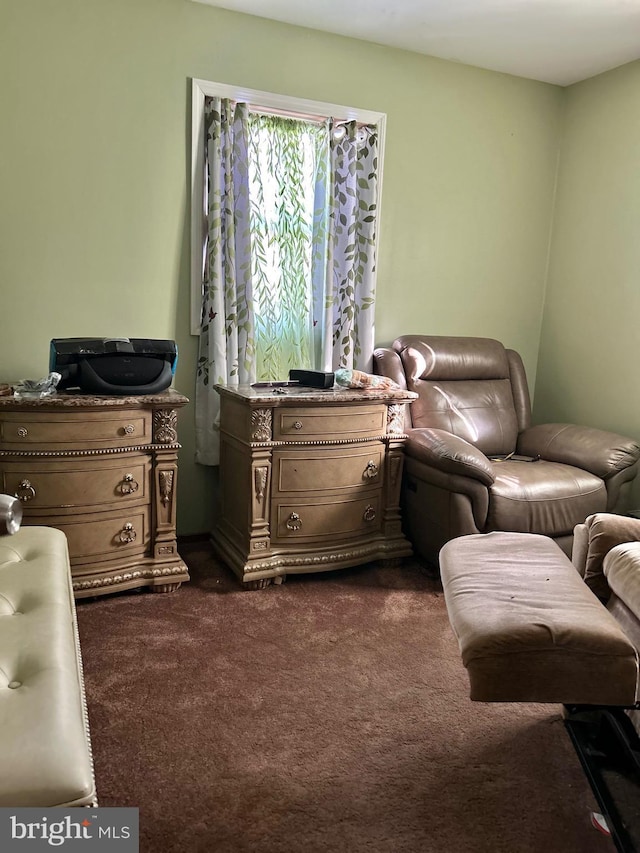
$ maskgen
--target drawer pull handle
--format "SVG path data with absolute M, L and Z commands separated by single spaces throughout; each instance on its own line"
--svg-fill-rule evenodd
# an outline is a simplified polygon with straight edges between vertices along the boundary
M 124 427 L 124 433 L 127 435 L 131 435 L 135 433 L 135 427 L 133 424 L 129 424 Z
M 30 501 L 36 497 L 36 491 L 29 480 L 25 479 L 19 483 L 15 496 L 23 503 Z
M 374 521 L 376 517 L 376 513 L 372 505 L 368 505 L 365 510 L 363 514 L 363 518 L 365 522 L 370 522 Z
M 299 430 L 301 430 L 303 426 L 302 422 L 300 421 L 295 421 L 293 425 L 294 429 Z
M 134 493 L 138 490 L 139 486 L 137 482 L 134 478 L 132 474 L 128 473 L 123 478 L 119 486 L 120 491 L 122 495 L 126 495 Z
M 26 437 L 28 434 L 28 430 L 24 427 L 19 427 L 17 430 L 17 435 L 22 438 Z
M 379 470 L 378 466 L 373 460 L 369 460 L 364 470 L 363 475 L 364 479 L 373 479 L 378 476 Z
M 123 544 L 127 544 L 135 541 L 137 534 L 131 523 L 126 523 L 123 527 L 119 535 L 119 541 Z
M 286 528 L 289 530 L 295 531 L 299 530 L 302 526 L 302 520 L 300 516 L 296 513 L 292 512 L 288 518 L 286 522 Z

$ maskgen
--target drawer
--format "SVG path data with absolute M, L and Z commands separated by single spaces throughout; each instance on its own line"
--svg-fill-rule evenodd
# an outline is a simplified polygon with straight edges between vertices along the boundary
M 152 421 L 150 412 L 138 409 L 125 411 L 119 410 L 109 411 L 104 409 L 99 412 L 29 412 L 25 413 L 9 412 L 3 414 L 0 423 L 0 443 L 5 450 L 68 450 L 127 446 L 149 444 L 152 440 Z
M 327 406 L 291 408 L 285 407 L 274 409 L 273 440 L 300 441 L 349 439 L 380 436 L 386 434 L 386 404 L 372 404 L 370 405 Z
M 123 504 L 148 501 L 151 460 L 146 456 L 140 455 L 129 459 L 118 458 L 96 459 L 73 458 L 62 461 L 47 461 L 36 459 L 5 463 L 2 467 L 2 490 L 6 493 L 19 497 L 27 514 L 47 508 L 103 507 L 110 504 Z
M 127 555 L 148 553 L 150 545 L 149 511 L 147 507 L 135 507 L 128 512 L 83 514 L 71 516 L 45 517 L 30 516 L 26 522 L 30 525 L 42 525 L 53 526 L 61 530 L 67 537 L 71 562 L 82 562 L 87 560 L 102 561 L 117 559 Z
M 274 497 L 276 491 L 282 493 L 301 493 L 310 494 L 321 491 L 352 490 L 367 487 L 378 488 L 382 482 L 385 446 L 380 442 L 370 444 L 350 446 L 339 445 L 321 449 L 306 448 L 275 450 L 273 454 L 273 469 Z
M 318 545 L 323 538 L 328 546 L 340 538 L 352 538 L 378 533 L 381 529 L 380 497 L 377 492 L 361 499 L 351 500 L 335 496 L 301 502 L 289 502 L 275 499 L 272 504 L 272 524 L 271 537 L 272 543 L 312 540 Z

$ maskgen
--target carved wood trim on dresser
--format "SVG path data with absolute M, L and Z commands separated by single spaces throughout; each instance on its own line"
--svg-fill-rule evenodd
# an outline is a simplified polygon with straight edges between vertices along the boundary
M 189 400 L 172 389 L 158 394 L 126 397 L 62 394 L 40 399 L 0 398 L 0 492 L 17 495 L 24 508 L 23 524 L 54 526 L 66 533 L 69 545 L 74 593 L 77 599 L 149 585 L 156 592 L 172 592 L 190 577 L 176 547 L 176 496 L 178 461 L 177 419 L 179 411 Z
M 220 504 L 211 538 L 218 553 L 248 588 L 261 588 L 273 582 L 280 583 L 287 574 L 337 569 L 378 559 L 394 561 L 411 554 L 411 546 L 402 534 L 399 504 L 403 464 L 403 410 L 418 395 L 404 391 L 288 388 L 283 390 L 217 385 L 221 400 Z

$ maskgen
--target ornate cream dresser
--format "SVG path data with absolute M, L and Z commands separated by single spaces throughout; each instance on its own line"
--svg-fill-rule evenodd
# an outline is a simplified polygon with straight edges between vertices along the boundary
M 249 589 L 280 581 L 289 573 L 313 572 L 346 567 L 377 559 L 394 560 L 411 554 L 411 546 L 402 534 L 399 504 L 403 462 L 404 406 L 417 396 L 413 392 L 334 389 L 323 390 L 303 388 L 270 389 L 219 385 L 221 420 L 220 504 L 212 540 L 217 551 Z
M 149 585 L 156 592 L 171 592 L 190 577 L 177 551 L 175 530 L 178 443 L 177 438 L 177 411 L 189 401 L 172 389 L 159 394 L 127 397 L 62 394 L 40 399 L 0 398 L 0 491 L 19 497 L 24 509 L 23 524 L 53 526 L 65 532 L 69 546 L 74 593 L 77 598 Z

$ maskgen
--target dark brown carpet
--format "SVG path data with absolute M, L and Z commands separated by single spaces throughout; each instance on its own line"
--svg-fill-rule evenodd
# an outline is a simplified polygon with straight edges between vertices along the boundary
M 140 808 L 141 853 L 216 851 L 220 853 L 469 853 L 612 853 L 614 844 L 590 826 L 590 810 L 598 810 L 561 720 L 560 706 L 472 704 L 438 583 L 412 562 L 396 568 L 373 565 L 323 574 L 290 576 L 285 584 L 253 592 L 243 591 L 229 571 L 215 562 L 206 542 L 180 548 L 194 579 L 174 594 L 132 593 L 77 602 L 99 799 L 102 806 L 136 806 Z

